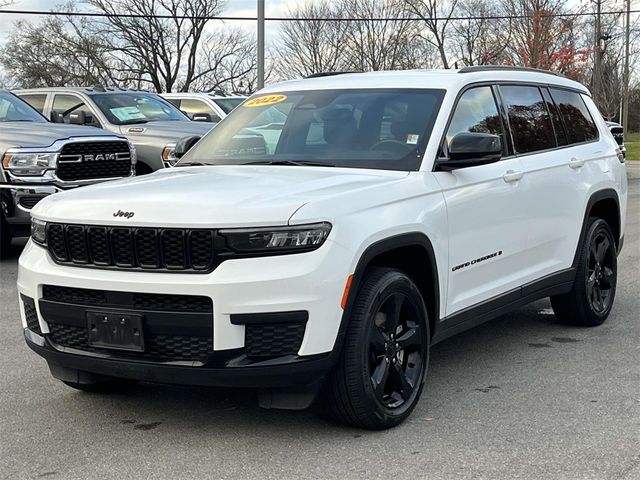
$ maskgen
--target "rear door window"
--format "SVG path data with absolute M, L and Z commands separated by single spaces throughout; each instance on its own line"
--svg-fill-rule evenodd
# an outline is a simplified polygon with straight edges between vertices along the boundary
M 75 95 L 65 94 L 55 94 L 51 111 L 63 116 L 64 123 L 70 123 L 70 113 L 85 112 L 86 124 L 90 125 L 98 122 L 93 113 L 87 106 L 81 98 Z
M 567 90 L 554 88 L 550 88 L 551 95 L 558 108 L 566 130 L 569 144 L 573 144 L 593 141 L 598 139 L 598 132 L 594 121 L 584 101 L 579 93 Z
M 532 86 L 515 86 L 508 85 L 499 87 L 507 110 L 512 135 L 516 152 L 521 154 L 554 148 L 556 147 L 555 133 L 553 129 L 550 115 L 539 88 Z

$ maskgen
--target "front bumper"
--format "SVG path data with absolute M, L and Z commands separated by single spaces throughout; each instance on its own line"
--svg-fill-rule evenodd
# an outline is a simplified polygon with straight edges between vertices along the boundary
M 34 300 L 38 326 L 43 336 L 25 329 L 29 346 L 48 361 L 66 368 L 84 370 L 99 374 L 162 382 L 210 385 L 275 386 L 296 383 L 322 374 L 331 364 L 343 313 L 340 303 L 353 255 L 343 247 L 328 240 L 320 249 L 312 252 L 283 256 L 227 260 L 209 274 L 164 273 L 98 269 L 59 265 L 53 262 L 45 249 L 29 241 L 19 260 L 18 293 Z M 212 347 L 213 362 L 192 366 L 124 359 L 117 356 L 92 355 L 87 352 L 72 352 L 49 341 L 49 325 L 41 310 L 44 285 L 118 292 L 202 296 L 211 298 L 213 304 Z M 243 316 L 294 311 L 309 312 L 298 353 L 262 361 L 237 362 L 245 347 L 245 326 L 236 320 Z M 21 297 L 22 328 L 28 327 Z
M 254 364 L 250 366 L 220 367 L 206 366 L 197 368 L 179 365 L 170 365 L 77 355 L 58 351 L 46 338 L 24 329 L 25 339 L 28 346 L 47 361 L 53 374 L 61 379 L 82 383 L 82 376 L 88 373 L 98 375 L 132 379 L 160 383 L 206 386 L 264 388 L 280 388 L 302 386 L 314 383 L 325 375 L 335 362 L 335 354 L 316 355 L 305 358 L 295 357 L 270 363 Z

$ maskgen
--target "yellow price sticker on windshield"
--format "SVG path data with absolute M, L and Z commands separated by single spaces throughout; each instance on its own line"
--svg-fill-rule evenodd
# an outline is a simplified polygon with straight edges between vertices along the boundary
M 279 103 L 285 100 L 288 96 L 281 94 L 274 94 L 270 95 L 265 95 L 251 99 L 244 103 L 243 106 L 248 107 L 254 107 L 267 106 Z

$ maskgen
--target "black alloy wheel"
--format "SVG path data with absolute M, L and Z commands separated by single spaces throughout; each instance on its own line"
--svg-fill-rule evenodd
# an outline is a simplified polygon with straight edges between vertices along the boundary
M 611 311 L 615 296 L 617 280 L 617 255 L 616 242 L 611 228 L 605 220 L 598 218 L 590 218 L 581 249 L 578 253 L 575 279 L 572 289 L 566 294 L 551 297 L 551 304 L 558 320 L 563 323 L 582 326 L 597 326 L 602 324 L 608 317 Z
M 395 269 L 379 267 L 373 267 L 366 271 L 359 285 L 352 305 L 340 360 L 328 377 L 323 388 L 323 403 L 329 416 L 339 422 L 362 428 L 379 430 L 396 426 L 406 419 L 417 405 L 423 387 L 428 365 L 430 346 L 430 335 L 427 311 L 421 292 L 407 275 Z

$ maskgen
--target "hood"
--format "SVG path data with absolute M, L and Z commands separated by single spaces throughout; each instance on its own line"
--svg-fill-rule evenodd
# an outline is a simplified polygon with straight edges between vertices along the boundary
M 73 137 L 113 136 L 113 133 L 99 128 L 64 124 L 60 124 L 44 122 L 40 123 L 24 122 L 7 122 L 0 125 L 0 151 L 15 147 L 48 147 L 58 140 L 62 140 Z
M 49 196 L 37 204 L 32 211 L 33 215 L 43 220 L 73 223 L 167 227 L 230 227 L 286 225 L 293 214 L 306 203 L 346 193 L 357 193 L 361 190 L 400 181 L 407 176 L 407 172 L 398 172 L 318 167 L 284 166 L 207 166 L 203 167 L 180 167 L 162 170 L 149 175 L 99 184 Z M 133 213 L 131 217 L 113 216 L 119 211 Z
M 128 136 L 153 137 L 161 137 L 168 141 L 177 140 L 186 136 L 195 135 L 201 136 L 208 132 L 215 125 L 211 123 L 188 121 L 155 121 L 136 125 L 126 125 L 120 127 L 121 133 Z

